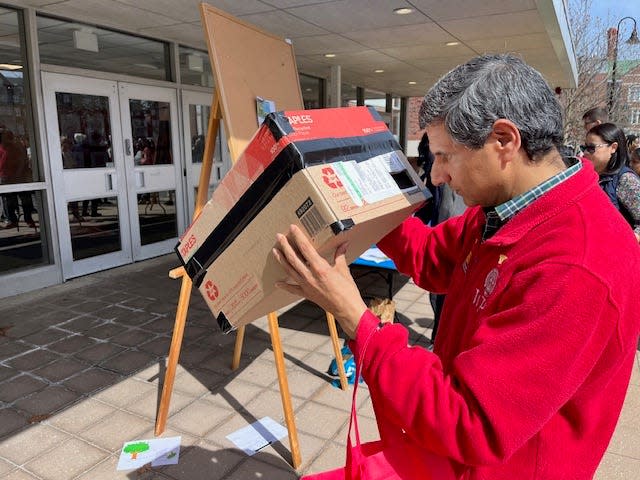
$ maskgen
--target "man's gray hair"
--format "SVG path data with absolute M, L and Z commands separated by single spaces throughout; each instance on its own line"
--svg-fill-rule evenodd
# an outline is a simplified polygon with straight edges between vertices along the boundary
M 563 143 L 562 111 L 556 97 L 540 73 L 515 56 L 507 54 L 479 56 L 457 67 L 445 75 L 427 92 L 422 103 L 419 115 L 420 127 L 442 122 L 454 141 L 474 149 L 481 148 L 491 133 L 494 122 L 499 119 L 511 120 L 520 131 L 523 147 L 530 159 L 535 160 Z

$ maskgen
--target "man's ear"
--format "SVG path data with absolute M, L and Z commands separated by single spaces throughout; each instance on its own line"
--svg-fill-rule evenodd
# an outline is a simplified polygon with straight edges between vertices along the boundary
M 505 159 L 510 159 L 520 150 L 521 144 L 521 139 L 520 132 L 516 125 L 511 121 L 506 119 L 499 119 L 494 122 L 491 135 L 495 142 L 495 146 L 501 155 L 505 156 Z

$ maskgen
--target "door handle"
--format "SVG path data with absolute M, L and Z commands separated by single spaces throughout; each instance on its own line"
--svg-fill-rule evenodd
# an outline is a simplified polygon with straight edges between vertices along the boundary
M 106 191 L 113 191 L 115 186 L 114 183 L 113 173 L 106 173 L 105 176 L 105 187 Z
M 137 170 L 135 173 L 136 185 L 137 188 L 143 188 L 145 185 L 144 172 L 142 171 Z
M 132 154 L 131 145 L 132 144 L 131 140 L 127 138 L 126 140 L 125 138 L 125 152 L 127 156 L 130 156 Z

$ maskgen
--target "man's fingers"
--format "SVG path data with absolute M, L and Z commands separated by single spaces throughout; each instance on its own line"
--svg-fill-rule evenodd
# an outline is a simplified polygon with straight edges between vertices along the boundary
M 282 245 L 278 236 L 278 244 L 280 248 L 273 248 L 272 251 L 273 255 L 283 268 L 289 277 L 298 283 L 301 281 L 301 277 L 296 270 L 290 263 L 286 257 L 281 250 L 282 249 Z
M 290 230 L 291 239 L 292 239 L 303 260 L 311 267 L 317 264 L 318 261 L 325 261 L 317 252 L 315 248 L 302 231 L 295 225 L 291 225 Z
M 342 271 L 348 270 L 348 265 L 346 259 L 346 254 L 348 247 L 348 242 L 344 242 L 338 246 L 335 252 L 334 257 L 334 264 Z

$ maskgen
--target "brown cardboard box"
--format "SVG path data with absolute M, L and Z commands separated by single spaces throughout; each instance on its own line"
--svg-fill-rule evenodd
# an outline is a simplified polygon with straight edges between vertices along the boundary
M 181 238 L 176 250 L 188 273 L 200 291 L 223 331 L 229 331 L 299 299 L 277 288 L 273 284 L 287 276 L 271 254 L 277 232 L 285 233 L 290 224 L 296 224 L 306 232 L 321 254 L 330 260 L 339 243 L 349 240 L 348 261 L 352 261 L 423 203 L 428 193 L 400 150 L 399 145 L 375 111 L 367 106 L 270 114 L 201 213 Z

